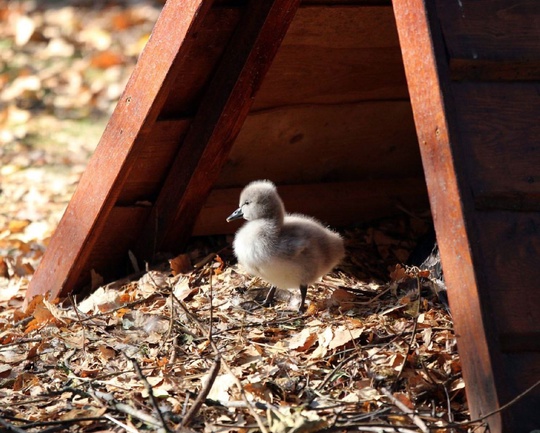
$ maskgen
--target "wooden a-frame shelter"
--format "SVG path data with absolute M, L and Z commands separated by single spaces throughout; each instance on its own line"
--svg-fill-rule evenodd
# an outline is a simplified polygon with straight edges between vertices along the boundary
M 472 417 L 490 414 L 540 379 L 540 144 L 540 91 L 540 3 L 536 0 L 374 0 L 169 0 L 37 271 L 27 292 L 29 299 L 39 293 L 56 299 L 88 285 L 92 269 L 109 279 L 129 272 L 129 251 L 142 263 L 151 260 L 157 251 L 180 252 L 191 235 L 223 232 L 223 219 L 236 204 L 239 189 L 246 181 L 261 177 L 277 178 L 288 201 L 334 225 L 386 214 L 397 200 L 413 206 L 425 202 L 427 188 L 447 283 Z M 502 411 L 487 417 L 491 433 L 525 433 L 540 428 L 540 388 L 536 388 Z M 413 176 L 421 173 L 419 147 L 426 180 Z

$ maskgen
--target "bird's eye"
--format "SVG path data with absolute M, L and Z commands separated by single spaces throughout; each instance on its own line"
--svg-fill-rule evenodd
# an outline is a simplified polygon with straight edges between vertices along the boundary
M 251 204 L 251 201 L 247 200 L 243 203 L 243 205 L 247 205 Z

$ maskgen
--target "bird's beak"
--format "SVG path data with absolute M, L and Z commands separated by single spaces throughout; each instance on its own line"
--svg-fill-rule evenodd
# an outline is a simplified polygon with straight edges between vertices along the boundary
M 230 222 L 234 220 L 241 219 L 243 216 L 243 212 L 241 207 L 240 207 L 231 214 L 226 220 L 228 222 Z

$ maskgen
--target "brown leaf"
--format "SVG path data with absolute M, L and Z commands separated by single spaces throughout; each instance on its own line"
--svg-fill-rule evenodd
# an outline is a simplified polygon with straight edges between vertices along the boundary
M 9 275 L 8 266 L 4 258 L 2 257 L 0 257 L 0 277 L 5 278 L 9 278 Z
M 114 30 L 125 30 L 143 22 L 143 18 L 129 10 L 124 10 L 117 14 L 112 17 L 112 26 Z
M 414 404 L 406 394 L 399 392 L 395 392 L 397 393 L 393 393 L 393 396 L 399 401 L 409 408 L 412 409 L 414 409 Z
M 0 378 L 8 378 L 10 375 L 12 371 L 12 367 L 11 367 L 8 365 L 3 364 L 1 365 L 0 366 Z
M 301 352 L 305 352 L 314 345 L 317 341 L 318 337 L 316 329 L 304 328 L 301 332 L 294 335 L 289 342 L 289 348 Z
M 26 276 L 31 275 L 34 273 L 34 269 L 30 263 L 28 263 L 26 259 L 21 256 L 18 256 L 14 267 L 15 273 L 16 275 L 22 277 Z
M 26 220 L 12 220 L 9 222 L 8 229 L 11 233 L 19 233 L 23 232 L 26 227 L 30 224 L 30 220 L 24 219 Z
M 355 307 L 355 301 L 357 301 L 357 297 L 352 293 L 346 290 L 341 289 L 337 289 L 333 291 L 332 295 L 328 298 L 327 303 L 329 307 L 338 307 L 345 311 L 351 309 Z
M 222 273 L 225 266 L 225 264 L 224 262 L 219 255 L 216 255 L 214 259 L 216 261 L 215 262 L 212 266 L 215 275 L 218 275 Z
M 362 335 L 363 328 L 358 328 L 350 329 L 344 325 L 338 327 L 334 332 L 334 337 L 329 345 L 329 349 L 334 349 L 343 346 L 348 343 L 360 337 L 361 333 Z
M 98 53 L 93 56 L 90 61 L 91 66 L 100 69 L 107 69 L 113 66 L 122 65 L 124 62 L 124 57 L 121 55 L 112 51 L 104 51 L 99 53 Z
M 180 254 L 174 258 L 169 260 L 170 267 L 172 272 L 174 276 L 181 274 L 185 274 L 189 272 L 192 268 L 191 260 L 188 254 Z
M 25 372 L 17 376 L 13 385 L 13 391 L 23 391 L 28 388 L 33 386 L 37 386 L 39 383 L 39 378 L 31 373 Z
M 101 369 L 84 369 L 80 371 L 79 375 L 83 378 L 94 378 L 96 377 L 102 372 Z
M 398 282 L 403 280 L 410 277 L 409 276 L 409 275 L 405 269 L 400 264 L 396 264 L 394 270 L 390 272 L 390 277 L 392 281 L 396 281 Z
M 190 282 L 188 278 L 184 277 L 177 282 L 174 287 L 173 292 L 174 294 L 179 300 L 186 301 L 190 299 L 199 292 L 200 288 L 198 287 L 191 287 Z

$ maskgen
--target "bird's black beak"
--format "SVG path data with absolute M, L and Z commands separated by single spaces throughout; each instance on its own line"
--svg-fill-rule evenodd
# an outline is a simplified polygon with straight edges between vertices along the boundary
M 243 216 L 243 212 L 241 207 L 240 207 L 231 214 L 226 220 L 228 222 L 230 222 L 234 220 L 241 219 Z

